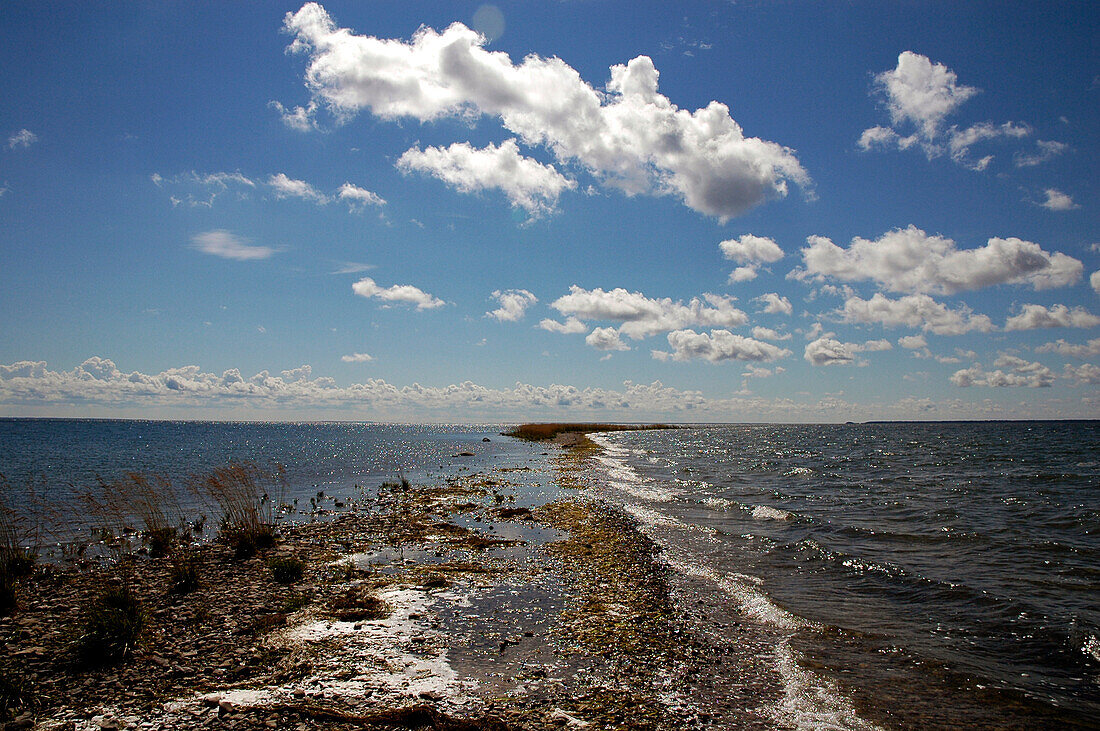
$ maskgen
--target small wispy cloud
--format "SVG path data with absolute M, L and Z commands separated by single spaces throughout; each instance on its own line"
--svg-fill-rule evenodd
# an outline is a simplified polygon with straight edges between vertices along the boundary
M 266 259 L 276 253 L 275 248 L 250 244 L 249 239 L 243 238 L 223 229 L 217 229 L 198 234 L 192 237 L 192 248 L 204 253 L 228 259 L 242 261 Z
M 38 141 L 37 135 L 29 130 L 24 128 L 12 134 L 8 137 L 7 146 L 9 150 L 22 149 L 29 147 L 33 144 Z

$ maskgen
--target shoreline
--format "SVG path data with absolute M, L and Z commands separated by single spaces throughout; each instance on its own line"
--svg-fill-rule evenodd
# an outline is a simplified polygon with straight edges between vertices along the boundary
M 539 476 L 559 484 L 565 498 L 527 508 L 515 502 L 522 486 L 508 478 L 511 472 L 532 469 L 515 465 L 449 479 L 442 485 L 416 485 L 402 500 L 339 514 L 332 521 L 288 526 L 272 551 L 240 562 L 220 543 L 197 547 L 201 586 L 191 594 L 174 595 L 165 591 L 172 560 L 127 555 L 112 563 L 77 567 L 39 565 L 20 589 L 20 607 L 0 621 L 0 639 L 9 651 L 3 665 L 10 728 L 74 729 L 277 728 L 702 728 L 719 723 L 721 708 L 701 709 L 676 693 L 712 663 L 715 649 L 691 634 L 673 610 L 665 566 L 630 517 L 582 495 L 586 456 L 598 448 L 579 432 L 558 436 L 551 474 Z M 121 580 L 131 586 L 144 607 L 147 629 L 131 657 L 117 664 L 85 669 L 72 664 L 75 617 L 85 613 L 97 591 Z M 267 564 L 276 558 L 303 560 L 303 579 L 282 585 L 275 581 Z

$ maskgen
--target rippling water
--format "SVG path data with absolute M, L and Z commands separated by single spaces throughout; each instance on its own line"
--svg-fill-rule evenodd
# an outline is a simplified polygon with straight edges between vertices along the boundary
M 120 420 L 0 419 L 0 473 L 7 477 L 12 495 L 5 496 L 8 502 L 20 502 L 26 484 L 46 491 L 51 502 L 64 508 L 83 492 L 95 488 L 98 479 L 112 481 L 131 471 L 163 475 L 178 485 L 236 460 L 279 464 L 286 468 L 286 501 L 298 498 L 303 506 L 320 490 L 328 499 L 354 497 L 356 484 L 371 488 L 402 475 L 415 482 L 439 480 L 446 476 L 544 458 L 529 445 L 497 436 L 501 428 L 487 425 L 407 425 L 325 422 L 271 423 L 184 422 Z
M 775 664 L 796 659 L 798 668 L 815 672 L 821 689 L 837 688 L 833 701 L 852 700 L 844 715 L 831 714 L 831 726 L 859 727 L 869 718 L 887 726 L 1096 727 L 1100 722 L 1100 422 L 1034 423 L 841 424 L 834 426 L 734 426 L 600 435 L 607 496 L 635 515 L 664 548 L 672 566 L 682 573 L 704 577 L 733 600 L 741 614 L 790 631 L 775 649 Z M 811 728 L 825 723 L 811 714 L 785 720 Z

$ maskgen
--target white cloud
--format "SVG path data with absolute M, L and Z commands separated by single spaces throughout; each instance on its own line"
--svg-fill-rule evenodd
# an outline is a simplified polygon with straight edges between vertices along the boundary
M 1091 274 L 1089 279 L 1090 285 L 1094 291 L 1098 294 L 1100 294 L 1100 270 Z
M 856 296 L 848 298 L 840 312 L 844 322 L 865 324 L 876 323 L 889 327 L 906 327 L 917 328 L 939 335 L 958 335 L 973 331 L 988 332 L 995 328 L 989 317 L 975 313 L 965 304 L 954 310 L 924 294 L 902 296 L 897 299 L 891 299 L 877 292 L 868 301 Z
M 568 317 L 564 323 L 559 322 L 551 319 L 544 319 L 540 321 L 539 327 L 544 330 L 551 332 L 562 334 L 580 334 L 588 332 L 588 328 L 585 324 L 575 317 Z
M 790 356 L 792 351 L 768 343 L 734 334 L 726 330 L 715 330 L 708 333 L 685 329 L 668 333 L 667 339 L 673 353 L 663 355 L 678 361 L 684 361 L 694 359 L 704 359 L 715 363 L 729 360 L 758 362 L 765 361 L 773 361 Z M 664 359 L 655 352 L 655 358 Z
M 782 366 L 777 366 L 773 369 L 755 365 L 749 364 L 746 370 L 741 375 L 746 378 L 767 378 L 786 372 Z
M 183 197 L 170 196 L 173 206 L 184 203 L 194 207 L 211 207 L 218 196 L 232 189 L 236 189 L 238 195 L 242 197 L 247 195 L 246 190 L 257 187 L 255 182 L 238 171 L 232 172 L 199 173 L 196 170 L 166 178 L 155 172 L 149 178 L 159 188 L 178 190 Z
M 630 347 L 623 343 L 617 330 L 610 327 L 598 327 L 586 336 L 585 341 L 588 345 L 598 350 L 607 351 L 623 351 L 630 350 Z
M 882 72 L 875 76 L 875 83 L 886 96 L 886 106 L 894 124 L 912 123 L 925 139 L 933 140 L 938 136 L 946 117 L 955 112 L 960 105 L 978 93 L 978 89 L 957 84 L 957 75 L 942 64 L 932 62 L 925 56 L 909 51 L 905 51 L 898 55 L 898 65 L 892 70 Z
M 573 284 L 569 293 L 554 301 L 551 306 L 563 314 L 583 320 L 609 321 L 622 323 L 618 333 L 637 340 L 660 333 L 692 326 L 721 327 L 736 327 L 746 323 L 749 319 L 744 312 L 734 307 L 732 298 L 713 294 L 705 294 L 700 298 L 696 297 L 686 304 L 669 298 L 651 299 L 639 292 L 629 292 L 622 288 L 605 291 L 598 288 L 589 291 Z
M 898 345 L 903 348 L 913 350 L 918 350 L 927 347 L 927 342 L 923 335 L 916 335 L 912 336 L 904 336 L 898 339 Z
M 198 234 L 192 237 L 192 247 L 201 252 L 224 258 L 242 261 L 264 259 L 268 258 L 276 252 L 275 248 L 250 244 L 248 239 L 239 237 L 228 231 L 222 229 L 218 229 Z
M 1037 290 L 1074 284 L 1081 276 L 1083 265 L 1079 260 L 1058 252 L 1045 252 L 1037 244 L 1016 238 L 990 238 L 986 246 L 976 249 L 958 250 L 953 240 L 937 235 L 930 235 L 912 225 L 905 229 L 894 229 L 873 241 L 856 236 L 846 250 L 823 236 L 807 237 L 808 246 L 801 250 L 805 268 L 791 273 L 794 278 L 820 280 L 828 276 L 844 281 L 873 280 L 892 291 L 951 294 L 1001 284 L 1027 284 Z
M 1062 355 L 1083 359 L 1094 356 L 1100 355 L 1100 338 L 1095 338 L 1089 340 L 1086 344 L 1080 345 L 1071 344 L 1062 339 L 1053 342 L 1049 342 L 1036 348 L 1034 352 L 1041 353 L 1056 353 Z
M 364 363 L 373 361 L 374 357 L 366 353 L 353 353 L 341 356 L 341 361 L 348 363 Z
M 506 291 L 496 290 L 490 295 L 501 304 L 498 309 L 486 313 L 487 316 L 495 318 L 500 322 L 514 322 L 522 319 L 528 307 L 537 303 L 537 298 L 530 291 L 511 289 Z
M 863 352 L 871 352 L 891 350 L 892 346 L 887 340 L 873 340 L 862 343 L 847 343 L 838 341 L 831 333 L 827 333 L 821 337 L 807 344 L 804 351 L 804 358 L 814 366 L 844 365 L 856 362 L 856 354 Z
M 781 341 L 790 340 L 793 336 L 789 333 L 780 333 L 773 329 L 759 326 L 753 328 L 752 333 L 753 337 L 759 340 L 766 340 Z
M 1044 192 L 1047 199 L 1038 205 L 1052 211 L 1069 211 L 1080 207 L 1074 202 L 1070 196 L 1054 188 L 1048 188 Z
M 281 199 L 291 197 L 297 198 L 320 205 L 327 204 L 330 200 L 326 195 L 317 190 L 306 181 L 289 178 L 285 173 L 279 173 L 269 178 L 268 183 L 275 191 L 276 197 Z
M 385 288 L 378 286 L 373 279 L 368 277 L 360 280 L 352 285 L 353 292 L 359 296 L 377 298 L 386 302 L 400 302 L 414 304 L 417 310 L 423 310 L 436 308 L 444 306 L 446 302 L 411 285 L 395 285 Z
M 373 418 L 408 421 L 451 421 L 475 418 L 486 422 L 524 419 L 573 420 L 800 422 L 882 419 L 1038 418 L 1095 416 L 1096 402 L 1078 399 L 1053 405 L 948 399 L 942 401 L 906 398 L 891 402 L 858 404 L 833 395 L 822 399 L 709 397 L 698 391 L 674 389 L 655 381 L 644 385 L 627 381 L 618 389 L 516 383 L 510 388 L 489 388 L 468 381 L 440 386 L 414 384 L 398 386 L 377 378 L 342 386 L 325 376 L 288 379 L 262 371 L 248 378 L 234 367 L 219 374 L 205 372 L 195 365 L 168 368 L 158 373 L 122 372 L 111 361 L 92 357 L 72 370 L 50 370 L 44 361 L 22 361 L 0 366 L 0 404 L 27 413 L 51 414 L 59 407 L 101 415 L 158 414 L 208 418 L 213 414 L 228 418 L 362 418 L 365 413 Z
M 529 55 L 517 66 L 506 53 L 485 51 L 486 38 L 457 22 L 440 32 L 423 26 L 409 42 L 356 35 L 348 29 L 338 28 L 320 4 L 308 3 L 295 13 L 287 13 L 284 27 L 296 37 L 289 49 L 309 54 L 305 80 L 314 104 L 327 108 L 340 122 L 364 109 L 386 121 L 409 117 L 423 122 L 452 116 L 471 120 L 493 115 L 525 144 L 546 146 L 562 163 L 575 163 L 627 194 L 675 195 L 696 211 L 725 220 L 769 199 L 786 196 L 789 180 L 806 187 L 810 179 L 792 151 L 773 142 L 745 136 L 725 105 L 715 101 L 694 112 L 680 109 L 657 91 L 658 73 L 649 57 L 639 56 L 625 65 L 613 66 L 606 93 L 593 88 L 562 60 Z
M 381 207 L 385 205 L 386 201 L 374 192 L 364 189 L 348 182 L 344 182 L 337 191 L 337 198 L 347 203 L 351 211 L 362 210 L 365 206 L 369 205 Z
M 742 266 L 734 269 L 729 276 L 727 281 L 731 284 L 736 284 L 756 279 L 758 275 L 756 267 L 752 266 Z
M 766 293 L 752 300 L 763 305 L 760 311 L 770 314 L 792 314 L 793 308 L 789 299 L 774 292 L 772 293 Z
M 960 387 L 1020 387 L 1039 388 L 1052 386 L 1055 378 L 1054 374 L 1048 367 L 1036 362 L 1029 362 L 1015 356 L 1003 355 L 994 363 L 995 371 L 984 371 L 979 363 L 967 369 L 957 371 L 949 378 L 953 384 Z
M 1055 141 L 1036 140 L 1037 151 L 1033 153 L 1017 153 L 1014 157 L 1014 162 L 1017 167 L 1027 167 L 1036 166 L 1048 161 L 1054 157 L 1063 153 L 1070 147 L 1067 144 Z
M 278 101 L 270 101 L 269 106 L 277 111 L 286 126 L 297 131 L 306 132 L 317 128 L 314 118 L 317 108 L 315 103 L 311 103 L 305 107 L 297 106 L 288 109 Z
M 37 135 L 29 130 L 25 128 L 13 133 L 8 137 L 7 146 L 9 150 L 24 149 L 38 141 Z
M 772 239 L 749 234 L 745 234 L 738 238 L 720 242 L 719 246 L 725 258 L 743 264 L 773 263 L 783 258 L 784 254 L 782 250 Z
M 1073 385 L 1100 385 L 1100 366 L 1085 363 L 1079 366 L 1074 366 L 1067 364 L 1064 367 L 1063 378 L 1073 381 Z
M 406 151 L 396 162 L 398 169 L 405 173 L 416 171 L 429 174 L 463 193 L 471 193 L 491 189 L 501 189 L 513 206 L 521 208 L 534 218 L 554 212 L 561 191 L 576 188 L 576 182 L 563 176 L 551 165 L 544 165 L 533 159 L 520 154 L 516 140 L 510 139 L 497 146 L 490 144 L 485 148 L 477 149 L 466 143 L 455 143 L 446 148 L 429 146 L 423 150 L 414 147 Z
M 1100 324 L 1100 317 L 1090 313 L 1082 307 L 1075 307 L 1071 309 L 1064 305 L 1057 304 L 1047 308 L 1041 305 L 1031 304 L 1021 305 L 1021 314 L 1009 317 L 1006 322 L 1005 330 L 1010 331 L 1060 327 L 1088 328 Z
M 1032 130 L 1027 124 L 1008 122 L 1000 123 L 982 122 L 963 128 L 947 124 L 947 119 L 959 110 L 960 106 L 979 92 L 976 88 L 958 84 L 957 74 L 941 63 L 933 63 L 928 57 L 909 51 L 900 54 L 895 68 L 875 75 L 875 91 L 881 95 L 892 122 L 892 127 L 874 126 L 863 131 L 857 145 L 862 150 L 897 148 L 903 150 L 919 146 L 930 160 L 947 153 L 954 162 L 973 170 L 986 170 L 993 158 L 992 154 L 975 159 L 970 156 L 970 148 L 978 143 L 998 139 L 1019 139 L 1030 135 Z M 1039 143 L 1040 155 L 1053 155 L 1058 143 Z M 1017 156 L 1017 165 L 1038 163 L 1020 163 L 1032 158 Z

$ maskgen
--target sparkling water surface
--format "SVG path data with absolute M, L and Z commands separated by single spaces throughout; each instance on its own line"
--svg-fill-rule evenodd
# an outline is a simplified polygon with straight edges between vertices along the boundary
M 909 705 L 951 703 L 976 725 L 995 724 L 998 715 L 1054 714 L 1034 727 L 1059 727 L 1060 723 L 1100 724 L 1100 422 L 1033 422 L 1029 423 L 925 423 L 810 426 L 730 426 L 601 435 L 609 499 L 621 501 L 687 569 L 739 581 L 737 591 L 756 591 L 775 611 L 803 620 L 810 629 L 791 636 L 803 659 L 863 695 L 867 707 L 888 692 Z

